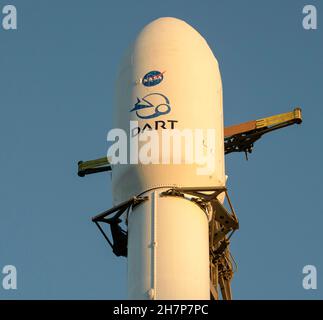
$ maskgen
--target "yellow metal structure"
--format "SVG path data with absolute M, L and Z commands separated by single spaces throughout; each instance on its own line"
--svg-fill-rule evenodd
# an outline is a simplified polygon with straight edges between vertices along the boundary
M 298 124 L 302 123 L 302 112 L 300 108 L 295 108 L 293 111 L 268 117 L 239 124 L 227 127 L 224 130 L 225 150 L 225 154 L 233 152 L 240 152 L 251 153 L 254 144 L 260 137 L 266 133 L 289 126 L 294 124 Z
M 285 113 L 272 116 L 265 118 L 257 120 L 256 121 L 256 129 L 278 125 L 284 123 L 289 123 L 293 124 L 295 123 L 300 124 L 302 121 L 302 115 L 301 110 L 300 108 L 296 108 L 291 112 Z
M 85 161 L 79 161 L 78 164 L 78 175 L 81 177 L 86 176 L 84 175 L 95 173 L 107 171 L 111 170 L 110 164 L 107 157 L 103 157 L 98 159 Z

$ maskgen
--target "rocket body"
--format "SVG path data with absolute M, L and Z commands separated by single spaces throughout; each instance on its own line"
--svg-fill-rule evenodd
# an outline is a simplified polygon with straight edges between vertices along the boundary
M 209 299 L 210 295 L 208 215 L 201 207 L 186 197 L 164 197 L 161 192 L 173 187 L 217 187 L 225 185 L 222 95 L 222 86 L 218 63 L 204 38 L 195 30 L 185 22 L 174 18 L 160 18 L 147 25 L 140 33 L 125 55 L 118 72 L 114 112 L 114 128 L 120 128 L 127 133 L 127 163 L 112 165 L 112 187 L 114 204 L 118 204 L 134 196 L 147 196 L 148 200 L 134 207 L 128 214 L 128 299 Z M 182 145 L 174 149 L 172 143 L 166 158 L 161 141 L 165 132 L 185 133 L 194 137 L 197 129 L 206 131 L 212 128 L 213 143 L 208 139 L 193 139 L 190 145 Z M 151 162 L 131 162 L 129 158 L 134 158 L 134 149 L 140 149 L 139 154 L 144 154 L 144 147 L 150 139 L 141 139 L 148 133 L 155 132 L 160 139 L 149 142 L 158 152 L 148 152 Z M 198 146 L 210 156 L 214 166 L 211 171 L 203 170 L 201 162 L 194 158 Z M 194 160 L 185 162 L 186 151 L 190 148 Z M 135 136 L 137 140 L 135 147 L 129 144 Z

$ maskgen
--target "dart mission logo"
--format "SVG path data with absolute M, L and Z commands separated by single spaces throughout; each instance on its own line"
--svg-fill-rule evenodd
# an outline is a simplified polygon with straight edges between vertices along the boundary
M 162 115 L 164 115 L 168 114 L 171 110 L 169 99 L 164 95 L 160 93 L 152 93 L 147 95 L 140 99 L 137 96 L 137 101 L 134 106 L 130 111 L 130 112 L 134 112 L 135 111 L 137 116 L 141 119 L 150 119 L 158 117 Z
M 163 73 L 164 75 L 165 71 L 164 72 L 156 71 L 150 71 L 143 77 L 142 82 L 143 85 L 149 87 L 157 85 L 162 82 L 163 78 Z

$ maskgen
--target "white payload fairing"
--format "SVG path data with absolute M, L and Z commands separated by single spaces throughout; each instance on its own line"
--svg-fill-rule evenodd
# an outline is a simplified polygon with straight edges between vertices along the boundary
M 132 196 L 154 188 L 174 186 L 190 187 L 197 186 L 224 186 L 225 182 L 224 163 L 224 138 L 222 100 L 222 87 L 221 78 L 217 61 L 204 38 L 195 30 L 182 20 L 171 18 L 160 18 L 147 25 L 140 33 L 122 61 L 117 80 L 113 127 L 125 130 L 130 137 L 138 133 L 140 134 L 151 129 L 162 135 L 164 130 L 174 130 L 214 129 L 215 135 L 215 148 L 212 152 L 215 169 L 211 175 L 199 174 L 197 169 L 201 169 L 201 164 L 195 163 L 182 165 L 162 163 L 162 149 L 159 155 L 160 159 L 153 159 L 154 164 L 143 164 L 114 166 L 112 173 L 113 199 L 115 204 L 128 199 Z M 138 121 L 138 129 L 134 128 L 129 132 L 129 121 Z M 138 105 L 147 104 L 146 100 L 154 107 L 139 109 Z M 185 149 L 181 154 L 185 157 Z
M 80 161 L 78 174 L 82 176 L 93 173 L 112 170 L 113 208 L 92 218 L 117 256 L 128 257 L 128 299 L 218 299 L 218 287 L 224 299 L 231 299 L 230 282 L 233 274 L 234 264 L 228 248 L 230 236 L 239 226 L 225 186 L 226 182 L 224 163 L 225 154 L 233 152 L 251 152 L 254 143 L 265 133 L 302 121 L 301 110 L 297 108 L 292 112 L 223 128 L 222 85 L 218 63 L 207 43 L 201 35 L 184 21 L 173 18 L 160 18 L 144 27 L 124 57 L 118 71 L 114 109 L 113 130 L 108 133 L 108 141 L 118 140 L 108 151 L 108 157 L 84 162 Z M 101 226 L 101 222 L 110 224 L 113 243 Z M 223 205 L 226 196 L 230 209 Z

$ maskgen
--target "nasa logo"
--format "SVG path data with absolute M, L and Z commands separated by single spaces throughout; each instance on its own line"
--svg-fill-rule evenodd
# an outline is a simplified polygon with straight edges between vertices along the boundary
M 164 95 L 160 93 L 152 93 L 145 96 L 141 99 L 140 100 L 137 96 L 137 101 L 134 106 L 130 111 L 131 112 L 136 111 L 136 114 L 139 118 L 144 119 L 151 119 L 159 116 L 168 114 L 169 113 L 171 109 L 169 99 Z M 151 113 L 146 110 L 148 110 L 152 109 L 150 108 L 154 108 L 154 113 Z M 152 103 L 151 100 L 157 101 L 161 102 L 157 104 Z
M 157 85 L 163 80 L 163 74 L 166 72 L 154 71 L 150 71 L 143 77 L 142 82 L 143 85 L 149 87 Z

